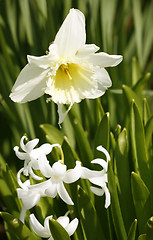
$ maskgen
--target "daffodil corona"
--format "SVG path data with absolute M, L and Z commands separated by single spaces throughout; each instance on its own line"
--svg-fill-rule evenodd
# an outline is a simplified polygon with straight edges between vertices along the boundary
M 19 75 L 12 89 L 10 97 L 14 102 L 23 103 L 34 100 L 40 97 L 45 93 L 52 97 L 48 98 L 58 104 L 59 124 L 62 123 L 67 113 L 75 102 L 78 103 L 83 99 L 88 98 L 93 99 L 101 96 L 105 93 L 106 89 L 112 85 L 111 80 L 107 72 L 104 68 L 106 67 L 118 65 L 122 60 L 122 56 L 118 55 L 110 55 L 102 52 L 96 53 L 100 48 L 93 44 L 86 44 L 85 19 L 83 13 L 76 9 L 71 9 L 58 32 L 53 43 L 49 47 L 49 51 L 47 55 L 39 57 L 31 56 L 27 56 L 28 64 L 23 69 Z M 68 104 L 69 106 L 68 110 L 63 114 L 62 108 L 63 104 Z

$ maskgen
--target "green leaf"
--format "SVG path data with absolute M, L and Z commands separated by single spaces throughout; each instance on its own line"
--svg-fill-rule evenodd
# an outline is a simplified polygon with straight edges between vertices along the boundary
M 143 115 L 142 100 L 131 88 L 125 85 L 122 86 L 123 92 L 123 96 L 124 96 L 127 103 L 127 106 L 130 110 L 131 102 L 132 101 L 134 100 L 137 105 L 139 108 L 139 109 L 141 116 Z
M 8 167 L 6 170 L 6 164 L 4 160 L 0 154 L 0 169 L 1 167 L 0 176 L 0 196 L 1 200 L 6 208 L 14 215 L 18 217 L 21 204 L 20 206 L 20 201 L 16 196 L 16 183 L 14 186 L 14 177 L 12 176 L 13 174 L 10 169 L 8 172 Z
M 147 220 L 146 228 L 147 240 L 152 240 L 153 238 L 153 217 L 150 217 L 148 221 Z
M 66 230 L 55 220 L 51 218 L 50 217 L 49 224 L 51 233 L 54 239 L 59 240 L 70 240 L 70 237 Z
M 117 190 L 117 187 L 114 172 L 113 174 L 112 164 L 111 160 L 108 165 L 108 186 L 111 196 L 111 205 L 110 205 L 113 222 L 117 238 L 118 239 L 126 240 L 127 238 L 127 236 L 124 223 L 122 214 L 119 201 Z
M 79 160 L 79 158 L 75 151 L 74 150 L 71 146 L 66 137 L 64 137 L 64 142 L 63 140 L 62 148 L 64 155 L 64 163 L 67 165 L 68 169 L 73 168 L 74 168 L 76 164 L 76 160 Z
M 139 236 L 138 239 L 139 240 L 147 240 L 147 235 L 145 234 L 143 234 Z
M 144 233 L 145 229 L 145 225 L 147 221 L 150 216 L 151 205 L 150 200 L 150 193 L 147 187 L 143 181 L 137 173 L 132 172 L 131 177 L 131 184 L 133 200 L 135 208 L 136 214 L 138 221 L 139 232 L 142 233 Z
M 137 219 L 135 219 L 133 223 L 131 225 L 128 235 L 127 240 L 135 240 L 136 235 L 137 223 Z
M 72 123 L 76 139 L 76 141 L 79 151 L 79 156 L 84 166 L 89 167 L 90 167 L 91 164 L 90 163 L 93 158 L 93 154 L 91 148 L 91 147 L 88 140 L 87 135 L 82 126 L 79 120 L 77 118 L 76 120 L 76 115 L 72 108 L 72 110 L 70 112 L 71 123 Z
M 141 177 L 145 183 L 146 184 L 149 186 L 151 186 L 150 173 L 149 174 L 148 164 L 147 153 L 146 151 L 145 136 L 143 124 L 141 119 L 140 114 L 138 107 L 135 103 L 134 100 L 131 105 L 130 126 L 130 130 L 131 144 L 132 150 L 133 162 L 135 167 L 135 171 L 140 174 Z
M 120 203 L 122 214 L 124 218 L 124 223 L 127 231 L 129 230 L 132 220 L 133 222 L 134 214 L 134 207 L 131 192 L 131 184 L 130 169 L 128 155 L 128 143 L 127 132 L 125 128 L 124 128 L 120 134 L 119 134 L 116 147 L 115 155 L 117 172 L 117 176 L 119 184 L 119 188 L 118 191 Z
M 142 68 L 143 66 L 143 50 L 142 52 L 143 46 L 143 30 L 142 32 L 143 26 L 143 19 L 141 9 L 141 2 L 138 0 L 134 0 L 136 1 L 132 1 L 133 5 L 133 12 L 135 28 L 136 41 L 136 45 L 138 54 L 139 63 Z
M 109 113 L 106 113 L 103 117 L 97 129 L 94 142 L 94 157 L 98 157 L 100 153 L 96 150 L 96 147 L 100 145 L 102 145 L 104 148 L 109 149 L 109 144 L 110 128 L 110 117 Z
M 141 78 L 140 79 L 133 88 L 133 91 L 138 94 L 141 95 L 143 90 L 144 90 L 147 84 L 147 83 L 149 80 L 151 74 L 149 73 L 146 74 L 146 75 Z
M 29 230 L 29 228 L 19 220 L 16 218 L 15 218 L 10 214 L 6 212 L 2 212 L 0 213 L 3 219 L 7 224 L 8 228 L 8 232 L 9 230 L 12 235 L 13 233 L 13 237 L 17 237 L 15 238 L 19 240 L 22 239 L 27 239 L 40 240 L 40 238 L 34 234 L 34 233 Z
M 144 127 L 149 119 L 150 119 L 151 115 L 148 102 L 146 98 L 144 98 L 143 101 L 143 117 Z
M 79 186 L 78 185 L 78 190 L 77 199 L 81 225 L 83 229 L 83 231 L 86 237 L 85 239 L 91 240 L 96 239 L 96 240 L 105 239 L 105 237 L 103 234 L 101 226 L 100 227 L 99 222 L 97 216 L 96 210 L 93 204 L 85 191 Z
M 136 85 L 136 84 L 140 78 L 141 76 L 140 66 L 139 65 L 135 56 L 134 58 L 133 56 L 132 61 L 132 86 L 135 85 Z
M 19 211 L 20 211 L 22 207 L 21 202 L 17 196 L 17 191 L 15 190 L 19 187 L 17 181 L 16 177 L 11 169 L 7 166 L 7 173 L 6 171 L 7 175 L 7 180 L 12 193 L 12 197 L 15 201 Z
M 151 142 L 152 144 L 152 140 L 153 128 L 153 115 L 152 115 L 149 120 L 148 120 L 146 125 L 145 128 L 145 134 L 146 144 L 147 150 L 151 144 L 151 147 L 152 146 Z
M 41 124 L 40 127 L 46 135 L 46 139 L 52 144 L 58 143 L 58 144 L 62 145 L 63 140 L 64 138 L 64 134 L 55 127 L 53 125 L 49 124 Z

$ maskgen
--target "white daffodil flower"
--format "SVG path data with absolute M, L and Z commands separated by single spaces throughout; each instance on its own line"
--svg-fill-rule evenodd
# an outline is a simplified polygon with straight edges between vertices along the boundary
M 18 198 L 22 200 L 23 206 L 23 208 L 20 215 L 20 219 L 23 223 L 24 221 L 26 210 L 27 210 L 33 207 L 37 204 L 40 199 L 40 197 L 44 197 L 46 196 L 50 197 L 55 198 L 57 194 L 58 194 L 63 201 L 69 205 L 73 205 L 74 204 L 66 190 L 64 183 L 68 183 L 66 184 L 72 183 L 76 181 L 80 178 L 81 172 L 81 163 L 78 161 L 76 161 L 76 165 L 74 169 L 69 169 L 68 171 L 66 165 L 62 164 L 61 161 L 55 162 L 52 167 L 47 163 L 46 159 L 44 164 L 42 159 L 41 158 L 41 162 L 40 171 L 42 172 L 45 177 L 49 178 L 49 179 L 43 182 L 37 184 L 31 185 L 29 180 L 23 183 L 22 182 L 20 178 L 20 173 L 22 172 L 22 168 L 18 173 L 17 178 L 18 184 L 22 187 L 17 189 L 18 197 Z M 40 159 L 37 160 L 40 161 Z
M 97 149 L 98 150 L 104 153 L 106 157 L 107 161 L 104 161 L 106 160 L 99 158 L 95 159 L 90 163 L 98 164 L 104 168 L 100 171 L 96 171 L 88 169 L 84 167 L 82 167 L 81 178 L 86 179 L 87 179 L 92 183 L 95 185 L 99 186 L 97 187 L 95 187 L 91 186 L 90 188 L 93 193 L 98 196 L 102 196 L 105 192 L 106 201 L 105 199 L 105 208 L 108 208 L 110 204 L 110 193 L 107 187 L 106 183 L 108 182 L 107 175 L 108 163 L 110 160 L 110 156 L 106 149 L 101 146 L 98 146 Z
M 93 44 L 86 44 L 85 19 L 83 13 L 76 9 L 71 9 L 58 32 L 53 43 L 49 47 L 48 55 L 37 57 L 27 55 L 28 64 L 23 69 L 19 75 L 12 89 L 10 97 L 14 102 L 23 103 L 34 100 L 40 97 L 45 93 L 50 95 L 51 100 L 58 104 L 59 124 L 62 123 L 67 113 L 75 102 L 78 103 L 84 98 L 94 99 L 103 95 L 108 87 L 112 86 L 111 80 L 105 68 L 106 67 L 113 67 L 119 64 L 122 60 L 122 55 L 110 55 L 103 52 L 96 53 L 100 48 Z M 63 104 L 68 104 L 69 106 L 68 110 L 63 114 L 62 108 Z
M 25 144 L 24 145 L 24 140 L 28 140 L 26 136 L 23 136 L 20 141 L 20 145 L 23 152 L 20 152 L 18 146 L 15 146 L 14 149 L 16 155 L 20 160 L 24 160 L 24 168 L 21 169 L 19 175 L 23 170 L 23 174 L 28 177 L 29 173 L 33 178 L 37 180 L 41 180 L 42 178 L 34 174 L 32 168 L 35 170 L 39 170 L 38 158 L 39 159 L 40 157 L 40 159 L 47 155 L 51 152 L 53 147 L 62 147 L 58 144 L 54 144 L 52 145 L 47 143 L 42 145 L 38 148 L 34 149 L 38 143 L 40 141 L 37 138 L 30 141 Z
M 47 240 L 54 240 L 53 236 L 52 238 L 51 229 L 49 227 L 49 219 L 54 217 L 52 215 L 47 217 L 46 218 L 44 221 L 44 226 L 41 225 L 34 215 L 35 214 L 31 214 L 30 217 L 30 224 L 34 232 L 39 236 L 43 238 L 50 238 Z M 78 225 L 78 220 L 77 218 L 73 219 L 70 223 L 70 220 L 68 216 L 62 216 L 56 219 L 56 221 L 66 230 L 69 235 L 69 236 L 73 235 L 76 230 L 76 229 Z

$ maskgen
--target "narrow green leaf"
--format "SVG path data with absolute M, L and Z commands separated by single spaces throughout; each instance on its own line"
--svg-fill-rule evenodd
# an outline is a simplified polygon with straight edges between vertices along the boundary
M 75 151 L 74 150 L 71 146 L 66 137 L 64 137 L 64 142 L 63 140 L 62 148 L 64 155 L 64 163 L 67 165 L 68 169 L 76 167 L 75 166 L 76 160 L 79 160 L 79 158 Z
M 101 239 L 105 239 L 105 237 L 102 231 L 102 229 L 99 223 L 97 216 L 96 210 L 93 204 L 89 198 L 86 192 L 79 186 L 78 185 L 77 198 L 78 206 L 80 217 L 81 225 L 86 238 L 85 239 L 91 240 L 95 239 L 99 240 Z
M 150 200 L 150 193 L 147 187 L 143 181 L 137 173 L 132 172 L 131 177 L 131 183 L 133 200 L 137 217 L 138 221 L 139 232 L 142 233 L 144 233 L 145 229 L 145 226 L 147 221 L 150 216 L 151 205 Z
M 19 187 L 17 181 L 16 177 L 11 169 L 9 169 L 8 165 L 7 167 L 7 180 L 12 193 L 12 197 L 15 201 L 19 211 L 20 211 L 22 207 L 21 202 L 17 196 L 17 191 L 15 190 Z
M 133 86 L 133 90 L 136 94 L 141 95 L 142 95 L 142 92 L 146 87 L 151 75 L 150 73 L 146 73 L 143 77 L 141 77 L 137 83 Z
M 147 240 L 152 240 L 153 238 L 153 217 L 150 217 L 148 221 L 147 222 L 146 226 Z
M 127 231 L 129 230 L 131 223 L 132 220 L 133 222 L 134 214 L 134 207 L 131 192 L 131 186 L 130 169 L 130 165 L 128 155 L 128 142 L 127 133 L 126 129 L 122 129 L 124 130 L 119 134 L 116 147 L 115 155 L 117 172 L 117 176 L 119 184 L 119 188 L 118 190 L 119 194 L 120 204 L 121 209 L 124 220 L 124 223 Z
M 140 66 L 139 65 L 135 56 L 134 58 L 133 56 L 132 61 L 132 86 L 136 85 L 136 84 L 140 78 L 141 76 Z
M 110 160 L 108 167 L 108 186 L 111 196 L 111 207 L 110 205 L 112 217 L 115 230 L 117 238 L 118 239 L 126 240 L 127 238 L 127 236 L 124 223 L 122 214 L 119 201 L 117 190 L 117 187 L 114 172 L 113 174 L 112 163 Z
M 151 144 L 152 135 L 153 131 L 153 114 L 148 121 L 145 127 L 145 134 L 146 144 L 147 150 Z
M 142 46 L 143 42 L 143 34 L 142 36 L 143 32 L 142 30 L 143 28 L 143 19 L 141 9 L 141 2 L 138 0 L 134 0 L 136 1 L 132 1 L 133 9 L 134 22 L 135 26 L 136 41 L 136 45 L 138 54 L 139 62 L 140 66 L 143 67 L 143 53 L 142 48 L 143 50 L 143 44 Z
M 144 125 L 145 127 L 147 122 L 151 116 L 150 110 L 148 102 L 146 98 L 144 98 L 143 101 L 143 119 Z
M 7 210 L 13 214 L 18 217 L 21 204 L 20 206 L 20 201 L 16 196 L 16 192 L 15 194 L 16 189 L 16 187 L 15 189 L 16 183 L 14 186 L 14 181 L 12 178 L 12 175 L 9 170 L 9 174 L 8 171 L 6 168 L 6 164 L 1 155 L 0 158 L 0 195 L 1 201 L 2 201 L 4 206 Z M 12 183 L 11 178 L 13 181 Z M 13 197 L 12 195 L 13 192 Z
M 138 239 L 139 240 L 147 240 L 147 235 L 145 234 L 143 234 L 139 236 Z
M 65 229 L 55 220 L 51 218 L 49 221 L 50 230 L 52 235 L 54 239 L 59 240 L 70 240 L 70 237 Z
M 135 240 L 136 235 L 137 223 L 137 219 L 135 219 L 133 223 L 131 225 L 128 235 L 127 240 Z
M 146 184 L 149 186 L 151 186 L 151 182 L 150 175 L 148 167 L 148 162 L 146 149 L 145 140 L 145 136 L 143 124 L 140 116 L 140 112 L 137 105 L 136 105 L 134 101 L 133 101 L 131 105 L 130 126 L 130 133 L 132 146 L 132 152 L 133 160 L 135 167 L 135 171 L 138 173 L 140 173 L 140 175 L 145 183 Z
M 19 3 L 22 15 L 21 14 L 22 18 L 22 20 L 21 18 L 23 26 L 21 26 L 25 28 L 25 30 L 28 41 L 30 45 L 33 45 L 33 36 L 32 25 L 33 27 L 32 23 L 30 11 L 30 8 L 29 1 L 23 0 L 22 3 L 20 1 Z
M 104 148 L 109 149 L 109 144 L 110 128 L 110 117 L 109 113 L 106 113 L 103 117 L 97 129 L 94 141 L 94 156 L 97 157 L 99 156 L 99 154 L 97 150 L 96 149 L 97 146 L 102 145 Z
M 27 228 L 27 226 L 21 222 L 21 221 L 16 218 L 15 218 L 10 214 L 6 212 L 2 212 L 0 213 L 3 219 L 7 224 L 8 228 L 8 231 L 12 231 L 10 232 L 13 233 L 14 236 L 12 237 L 17 237 L 15 238 L 19 240 L 22 239 L 28 239 L 39 240 L 41 239 L 37 236 Z
M 80 155 L 79 155 L 82 162 L 84 166 L 89 167 L 90 167 L 90 163 L 93 158 L 93 154 L 91 148 L 91 147 L 88 140 L 87 135 L 78 119 L 76 119 L 74 111 L 71 110 L 70 113 L 71 122 L 73 126 L 74 131 L 76 139 L 76 143 L 77 143 Z
M 127 105 L 127 106 L 130 110 L 131 102 L 132 100 L 133 102 L 133 98 L 135 102 L 139 108 L 139 110 L 142 117 L 143 115 L 143 110 L 142 105 L 143 107 L 142 100 L 130 87 L 129 87 L 125 85 L 122 86 L 123 91 L 123 95 L 125 98 Z

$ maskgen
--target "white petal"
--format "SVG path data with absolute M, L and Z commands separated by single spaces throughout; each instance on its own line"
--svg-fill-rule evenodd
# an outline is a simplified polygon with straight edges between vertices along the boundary
M 108 88 L 112 86 L 112 82 L 108 73 L 104 68 L 103 68 L 99 69 L 99 70 L 95 72 L 94 76 L 98 81 L 98 90 L 104 91 L 104 93 L 107 89 Z
M 85 26 L 85 19 L 83 13 L 76 9 L 71 9 L 69 13 L 64 21 L 55 38 L 54 42 L 57 46 L 59 51 L 59 54 L 60 58 L 65 57 L 74 56 L 77 51 L 81 46 L 85 44 L 86 39 Z
M 65 228 L 69 235 L 69 236 L 73 235 L 76 230 L 77 227 L 79 222 L 77 218 L 76 218 L 72 220 L 66 228 Z
M 24 139 L 27 140 L 27 137 L 26 136 L 22 136 L 21 140 L 20 141 L 20 145 L 22 149 L 22 150 L 26 152 L 26 144 L 24 144 Z
M 89 181 L 94 184 L 102 187 L 105 186 L 105 182 L 107 182 L 107 174 L 104 173 L 106 172 L 100 171 L 101 175 L 102 176 L 98 176 L 90 178 L 89 177 Z M 97 172 L 98 174 L 98 171 Z
M 68 170 L 65 175 L 64 180 L 65 183 L 72 183 L 76 181 L 80 178 L 82 170 L 81 164 L 78 160 L 78 162 L 75 168 L 73 169 Z
M 77 52 L 76 56 L 80 58 L 88 57 L 88 55 L 92 54 L 99 50 L 99 47 L 94 44 L 86 44 L 82 46 L 82 48 L 81 46 Z
M 93 193 L 98 196 L 102 196 L 104 194 L 104 190 L 101 188 L 93 187 L 91 186 L 90 188 Z
M 51 177 L 52 173 L 53 172 L 48 160 L 47 159 L 45 155 L 41 155 L 38 159 L 38 161 L 39 169 L 44 176 L 48 178 Z
M 123 56 L 119 55 L 110 55 L 106 53 L 102 52 L 98 53 L 90 55 L 88 59 L 89 59 L 89 61 L 95 65 L 105 68 L 103 67 L 112 67 L 116 66 L 123 60 Z
M 27 210 L 23 207 L 20 214 L 20 221 L 24 224 L 25 215 Z
M 60 147 L 58 148 L 62 147 L 58 144 L 52 144 L 52 145 L 47 143 L 42 145 L 38 148 L 42 151 L 43 154 L 47 155 L 52 151 L 53 147 Z
M 20 175 L 24 170 L 24 168 L 22 168 L 18 171 L 17 176 L 17 181 L 20 187 L 24 189 L 27 189 L 27 187 L 24 182 L 23 184 L 20 177 Z
M 44 221 L 44 226 L 46 230 L 50 231 L 49 223 L 49 219 L 53 218 L 53 215 L 49 215 L 51 216 L 46 217 Z
M 60 224 L 63 228 L 67 228 L 66 227 L 69 223 L 69 218 L 66 216 L 62 216 L 58 218 L 57 220 L 58 224 L 59 222 Z
M 59 60 L 58 59 L 58 56 L 57 55 L 49 54 L 47 55 L 46 55 L 38 57 L 28 55 L 27 57 L 29 64 L 33 64 L 41 68 L 46 69 L 52 66 L 53 64 L 54 66 L 55 61 Z
M 50 238 L 47 240 L 54 240 L 54 239 L 51 235 Z
M 39 193 L 41 197 L 42 196 L 45 196 L 45 190 L 50 187 L 52 183 L 51 183 L 50 179 L 48 180 L 47 180 L 43 182 L 37 184 L 31 185 L 30 184 L 29 188 L 31 191 L 35 191 L 35 193 Z
M 27 191 L 26 194 L 27 195 L 21 198 L 21 199 L 23 203 L 25 209 L 27 209 L 27 210 L 32 208 L 33 207 L 39 202 L 40 198 L 40 194 L 29 191 Z
M 19 147 L 17 146 L 15 146 L 14 149 L 16 155 L 20 160 L 24 160 L 28 158 L 30 156 L 26 153 L 22 152 L 19 151 Z
M 33 171 L 31 165 L 31 161 L 28 165 L 28 171 L 32 178 L 36 180 L 42 180 L 43 178 L 36 175 Z
M 101 171 L 99 171 L 91 170 L 85 167 L 82 167 L 81 176 L 81 178 L 86 179 L 90 179 L 101 175 Z
M 98 145 L 97 150 L 102 152 L 106 155 L 107 161 L 107 163 L 110 159 L 110 156 L 107 150 L 101 146 L 99 146 Z
M 63 109 L 63 104 L 58 103 L 57 106 L 58 104 L 58 111 L 59 119 L 58 124 L 60 125 L 64 120 L 66 116 L 70 110 L 72 106 L 72 104 L 70 104 L 69 108 L 63 113 L 62 107 Z
M 35 147 L 38 143 L 39 141 L 39 139 L 35 138 L 37 139 L 34 139 L 26 143 L 25 148 L 26 146 L 26 151 L 29 152 L 31 152 Z
M 110 205 L 111 201 L 110 197 L 110 193 L 106 185 L 105 185 L 104 189 L 105 193 L 105 208 L 108 208 Z
M 49 197 L 55 198 L 57 194 L 57 184 L 53 184 L 51 183 L 49 187 L 49 189 L 48 187 L 45 191 L 45 194 Z
M 52 166 L 53 171 L 54 175 L 54 176 L 63 177 L 65 175 L 67 167 L 66 165 L 62 164 L 58 161 L 59 162 L 55 162 Z
M 96 195 L 99 196 L 102 196 L 105 192 L 105 208 L 108 208 L 109 207 L 111 202 L 110 197 L 110 193 L 106 185 L 106 184 L 104 185 L 102 189 L 94 187 L 90 187 L 91 191 Z
M 92 159 L 91 163 L 100 164 L 98 165 L 102 166 L 105 171 L 107 171 L 108 164 L 105 160 L 98 158 L 93 160 Z
M 30 220 L 29 218 L 30 224 L 33 230 L 37 235 L 41 237 L 46 238 L 50 237 L 51 234 L 49 230 L 43 227 L 39 222 L 34 215 L 35 214 L 30 214 Z
M 61 183 L 57 184 L 57 190 L 59 195 L 63 201 L 69 205 L 74 205 L 74 203 L 72 201 L 65 188 L 63 182 L 59 182 Z
M 40 68 L 33 64 L 27 64 L 20 73 L 12 89 L 12 93 L 10 94 L 10 98 L 15 102 L 23 103 L 34 100 L 40 97 L 44 94 L 44 88 L 46 87 L 46 83 L 48 70 L 43 70 L 45 69 Z

